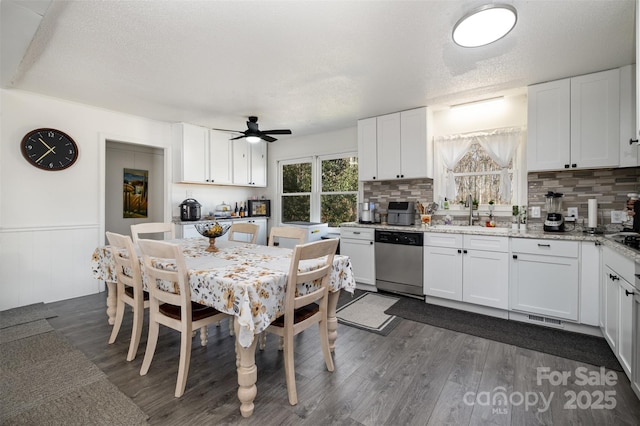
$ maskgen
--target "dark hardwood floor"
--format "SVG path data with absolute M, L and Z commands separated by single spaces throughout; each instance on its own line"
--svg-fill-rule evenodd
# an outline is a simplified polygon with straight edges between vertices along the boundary
M 634 394 L 624 373 L 615 372 L 618 384 L 611 386 L 603 384 L 581 385 L 575 383 L 577 367 L 585 367 L 589 374 L 599 373 L 598 368 L 557 357 L 419 323 L 404 320 L 386 337 L 339 324 L 334 373 L 329 373 L 324 364 L 317 333 L 313 328 L 297 336 L 295 353 L 298 406 L 290 406 L 287 398 L 282 353 L 278 351 L 276 338 L 269 335 L 266 351 L 257 351 L 258 387 L 253 416 L 247 419 L 240 417 L 235 366 L 234 339 L 229 336 L 226 320 L 220 327 L 210 326 L 208 347 L 201 347 L 197 336 L 194 342 L 186 391 L 182 398 L 173 397 L 179 353 L 179 334 L 162 327 L 156 354 L 147 377 L 139 375 L 146 343 L 147 322 L 136 359 L 130 363 L 125 360 L 131 331 L 131 312 L 127 312 L 117 341 L 112 346 L 107 344 L 111 328 L 107 322 L 105 310 L 106 293 L 47 304 L 59 315 L 48 321 L 103 371 L 114 384 L 150 416 L 149 423 L 156 425 L 384 425 L 611 425 L 640 425 L 640 403 Z M 548 367 L 550 372 L 570 372 L 566 385 L 537 380 L 537 367 Z M 500 406 L 500 393 L 509 401 Z M 542 399 L 549 401 L 548 409 Z

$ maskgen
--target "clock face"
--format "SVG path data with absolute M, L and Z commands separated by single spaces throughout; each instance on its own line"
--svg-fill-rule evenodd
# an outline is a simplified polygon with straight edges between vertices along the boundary
M 75 163 L 78 156 L 78 149 L 76 144 L 70 136 L 63 132 L 55 129 L 45 128 L 32 130 L 23 137 L 21 144 L 21 151 L 25 159 L 32 165 L 41 169 L 53 171 L 66 169 Z

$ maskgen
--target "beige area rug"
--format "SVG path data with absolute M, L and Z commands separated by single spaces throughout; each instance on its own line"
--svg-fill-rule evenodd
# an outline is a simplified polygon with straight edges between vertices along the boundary
M 384 312 L 397 302 L 398 298 L 380 294 L 367 292 L 342 306 L 338 309 L 336 315 L 340 323 L 373 332 L 378 334 L 385 335 L 389 334 L 401 319 L 393 315 L 389 315 Z
M 81 352 L 77 350 L 43 318 L 52 315 L 45 307 L 31 305 L 23 310 L 19 308 L 1 312 L 3 326 L 0 331 L 0 425 L 132 425 L 147 424 L 148 416 L 128 397 L 109 381 L 104 373 Z

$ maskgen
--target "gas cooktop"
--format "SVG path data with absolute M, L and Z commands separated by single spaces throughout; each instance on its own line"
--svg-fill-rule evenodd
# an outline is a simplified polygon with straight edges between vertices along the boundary
M 606 237 L 610 239 L 626 246 L 636 251 L 640 252 L 640 234 L 635 232 L 619 232 L 619 233 L 608 235 Z

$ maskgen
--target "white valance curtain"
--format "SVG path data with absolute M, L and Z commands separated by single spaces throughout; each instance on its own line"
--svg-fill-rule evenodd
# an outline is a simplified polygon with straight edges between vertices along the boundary
M 445 174 L 445 197 L 451 201 L 456 200 L 457 190 L 453 175 L 453 170 L 458 163 L 464 156 L 470 147 L 473 141 L 472 138 L 466 137 L 462 135 L 454 135 L 435 138 L 435 144 L 439 152 L 444 165 L 446 169 Z
M 501 175 L 499 193 L 501 201 L 509 203 L 511 199 L 511 181 L 508 174 L 508 167 L 512 160 L 517 148 L 522 141 L 525 129 L 521 127 L 509 127 L 474 133 L 437 137 L 435 141 L 446 169 L 445 176 L 445 192 L 448 199 L 455 200 L 457 195 L 453 174 L 453 169 L 466 153 L 473 142 L 477 142 L 501 168 Z

